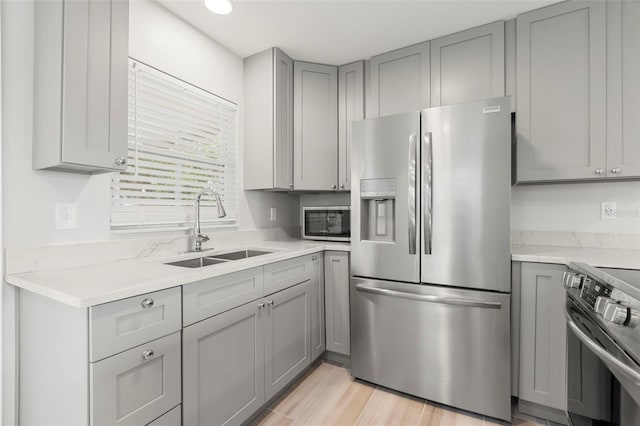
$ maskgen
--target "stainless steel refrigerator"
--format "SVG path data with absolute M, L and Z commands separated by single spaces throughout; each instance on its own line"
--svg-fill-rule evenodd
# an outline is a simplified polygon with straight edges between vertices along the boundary
M 491 99 L 354 122 L 352 153 L 351 325 L 352 374 L 356 377 L 430 400 L 504 420 L 511 420 L 510 386 L 510 237 L 511 127 L 509 98 Z

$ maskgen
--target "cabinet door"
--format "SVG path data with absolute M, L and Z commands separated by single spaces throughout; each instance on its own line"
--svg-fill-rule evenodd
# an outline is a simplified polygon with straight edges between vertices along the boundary
M 370 93 L 368 93 L 367 118 L 396 114 L 419 110 L 430 106 L 430 72 L 429 41 L 372 57 L 370 61 L 371 76 L 370 81 Z
M 606 125 L 606 53 L 605 2 L 570 1 L 550 6 L 520 15 L 517 20 L 517 182 L 568 180 L 590 178 L 601 178 L 605 176 Z
M 64 1 L 64 41 L 62 111 L 62 162 L 107 169 L 122 169 L 115 159 L 126 158 L 127 151 L 128 29 L 128 2 L 116 0 L 108 1 Z
M 431 107 L 454 104 L 494 97 L 502 97 L 505 93 L 505 85 L 504 74 L 505 70 L 504 21 L 494 23 L 474 28 L 431 41 Z
M 268 264 L 264 266 L 264 294 L 268 295 L 311 279 L 313 271 L 311 256 L 307 255 L 282 261 L 275 263 Z
M 180 331 L 170 335 L 131 349 L 98 362 L 90 364 L 90 400 L 91 426 L 101 425 L 145 425 L 180 403 L 181 399 L 181 354 Z
M 274 115 L 273 131 L 274 188 L 291 189 L 293 184 L 293 91 L 294 72 L 293 61 L 280 50 L 273 48 L 273 55 L 274 66 L 273 73 L 274 77 L 273 88 L 273 107 Z
M 332 66 L 301 62 L 294 62 L 294 190 L 337 190 L 338 145 L 337 114 L 337 68 Z
M 310 313 L 311 311 L 311 361 L 317 359 L 325 350 L 325 292 L 324 269 L 324 254 L 320 253 L 312 256 L 311 300 Z
M 326 323 L 326 348 L 330 351 L 346 355 L 350 355 L 350 332 L 349 299 L 349 254 L 346 252 L 330 251 L 325 253 L 325 289 Z
M 264 402 L 264 362 L 263 301 L 255 301 L 184 328 L 183 334 L 183 408 L 185 425 L 205 425 L 240 424 L 252 415 Z
M 607 2 L 607 128 L 607 176 L 614 178 L 640 177 L 640 39 L 640 2 L 614 0 Z
M 309 280 L 305 282 L 267 297 L 266 301 L 267 307 L 265 321 L 265 357 L 264 361 L 265 369 L 265 397 L 267 401 L 289 383 L 311 363 L 310 351 L 310 312 L 311 284 Z
M 522 263 L 521 290 L 519 397 L 524 400 L 561 410 L 566 410 L 566 325 L 564 315 L 565 293 L 562 283 L 562 274 L 567 268 L 562 265 L 539 264 L 533 263 Z
M 182 426 L 182 419 L 181 406 L 179 405 L 152 422 L 146 426 Z
M 354 63 L 342 66 L 338 68 L 338 87 L 339 91 L 338 104 L 338 111 L 339 115 L 338 122 L 339 129 L 338 142 L 338 189 L 347 191 L 350 190 L 350 178 L 351 172 L 350 168 L 351 158 L 351 122 L 357 120 L 362 120 L 364 117 L 364 63 L 361 61 Z

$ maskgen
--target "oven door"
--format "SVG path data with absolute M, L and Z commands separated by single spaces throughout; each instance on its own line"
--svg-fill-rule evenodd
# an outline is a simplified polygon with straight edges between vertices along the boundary
M 567 408 L 570 424 L 575 426 L 590 425 L 633 425 L 640 416 L 640 406 L 634 398 L 640 399 L 640 368 L 606 333 L 575 301 L 568 297 L 565 312 L 568 330 L 567 337 Z

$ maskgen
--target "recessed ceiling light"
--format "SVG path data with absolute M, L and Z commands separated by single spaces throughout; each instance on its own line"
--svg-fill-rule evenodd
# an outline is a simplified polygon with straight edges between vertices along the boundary
M 212 12 L 217 14 L 224 15 L 229 14 L 232 10 L 233 6 L 232 5 L 231 0 L 204 0 L 205 6 Z

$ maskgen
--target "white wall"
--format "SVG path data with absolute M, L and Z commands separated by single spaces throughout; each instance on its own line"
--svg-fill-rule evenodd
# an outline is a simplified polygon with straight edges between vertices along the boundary
M 2 49 L 3 85 L 2 100 L 5 106 L 3 113 L 3 174 L 8 177 L 3 184 L 5 236 L 5 247 L 17 247 L 76 241 L 94 241 L 118 238 L 152 237 L 148 234 L 113 235 L 109 228 L 110 195 L 109 190 L 110 174 L 91 176 L 68 173 L 32 170 L 31 162 L 33 75 L 33 0 L 4 2 Z M 146 0 L 131 1 L 130 30 L 130 56 L 239 104 L 238 142 L 239 164 L 238 176 L 242 176 L 243 116 L 243 64 L 242 59 L 153 2 Z M 238 229 L 246 229 L 298 225 L 298 197 L 272 193 L 244 193 L 240 181 L 238 199 Z M 54 212 L 55 204 L 60 202 L 76 202 L 78 207 L 78 229 L 66 231 L 55 230 Z M 278 221 L 269 222 L 269 207 L 278 207 Z
M 518 186 L 512 188 L 511 215 L 511 228 L 516 230 L 561 231 L 600 233 L 613 233 L 640 234 L 640 182 L 636 181 L 619 182 L 607 182 L 555 184 Z M 605 201 L 613 201 L 617 203 L 617 220 L 601 219 L 600 213 L 601 205 Z

